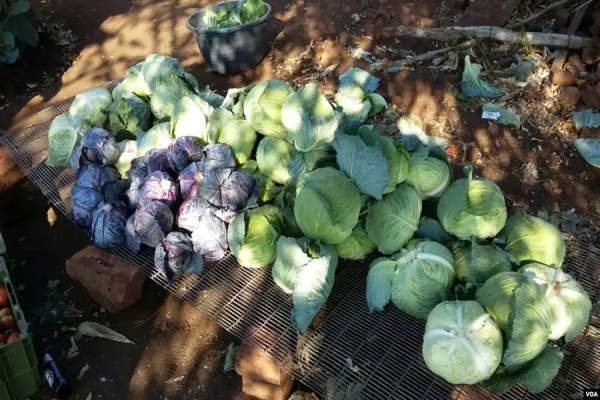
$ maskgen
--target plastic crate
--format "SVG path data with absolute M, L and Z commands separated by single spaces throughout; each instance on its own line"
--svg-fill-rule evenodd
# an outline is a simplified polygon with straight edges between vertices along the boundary
M 15 291 L 10 280 L 6 263 L 6 254 L 0 254 L 0 284 L 4 285 L 8 291 L 10 303 L 20 334 L 20 338 L 14 342 L 7 345 L 0 345 L 0 400 L 22 400 L 31 396 L 37 392 L 41 382 L 41 378 L 37 366 L 37 358 L 24 316 L 17 300 Z M 5 251 L 3 239 L 0 234 L 0 252 Z

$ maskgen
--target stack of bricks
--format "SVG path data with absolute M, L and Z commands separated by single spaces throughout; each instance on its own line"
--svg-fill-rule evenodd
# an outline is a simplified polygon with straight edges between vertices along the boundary
M 270 400 L 287 400 L 291 393 L 293 385 L 293 380 L 290 374 L 285 371 L 277 361 L 261 349 L 244 342 L 239 348 L 237 352 L 235 367 L 236 373 L 242 377 L 242 391 L 246 394 L 259 399 Z M 256 328 L 250 327 L 248 333 L 251 337 L 257 334 L 265 335 L 264 329 L 259 332 Z

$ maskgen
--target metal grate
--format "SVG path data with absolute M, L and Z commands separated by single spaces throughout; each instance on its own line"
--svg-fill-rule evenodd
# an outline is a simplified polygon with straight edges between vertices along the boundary
M 501 396 L 492 395 L 478 386 L 453 386 L 430 374 L 420 354 L 424 323 L 407 316 L 392 306 L 382 313 L 369 314 L 365 299 L 366 279 L 369 261 L 340 263 L 333 291 L 307 334 L 301 337 L 290 327 L 291 298 L 279 290 L 272 280 L 269 269 L 255 270 L 240 268 L 231 254 L 218 263 L 208 265 L 202 275 L 181 277 L 169 285 L 155 270 L 150 253 L 135 254 L 124 246 L 113 251 L 135 264 L 150 278 L 200 311 L 240 338 L 263 349 L 276 359 L 300 381 L 321 395 L 325 393 L 329 377 L 335 377 L 338 381 L 365 385 L 360 398 L 376 400 L 393 399 L 520 399 L 581 399 L 583 389 L 597 386 L 600 378 L 600 311 L 596 306 L 586 331 L 568 345 L 561 371 L 550 388 L 538 395 L 531 394 L 520 386 Z M 6 148 L 23 171 L 42 191 L 60 211 L 70 218 L 70 188 L 76 178 L 73 171 L 50 168 L 44 162 L 48 149 L 47 128 L 55 116 L 68 111 L 70 100 L 40 113 L 41 123 L 16 134 L 0 133 L 0 144 Z M 576 277 L 593 298 L 597 298 L 600 250 L 581 243 L 570 246 L 564 269 Z M 112 88 L 118 82 L 112 82 L 106 86 Z

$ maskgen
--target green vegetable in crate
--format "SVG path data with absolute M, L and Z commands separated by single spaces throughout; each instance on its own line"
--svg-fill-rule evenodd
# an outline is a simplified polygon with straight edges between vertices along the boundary
M 244 115 L 248 121 L 256 131 L 266 136 L 272 136 L 286 138 L 288 133 L 282 122 L 282 107 L 287 99 L 294 91 L 289 85 L 284 82 L 277 80 L 269 80 L 256 85 L 250 91 L 247 95 L 244 101 Z
M 102 87 L 93 88 L 76 95 L 70 107 L 69 112 L 70 115 L 77 116 L 84 120 L 89 125 L 93 127 L 102 127 L 108 122 L 108 109 L 112 102 L 112 95 L 106 88 Z
M 564 337 L 567 343 L 575 338 L 586 326 L 591 313 L 592 304 L 588 295 L 583 287 L 570 275 L 559 269 L 552 268 L 538 263 L 531 263 L 521 268 L 519 272 L 527 276 L 532 279 L 537 283 L 546 286 L 546 295 L 548 299 L 552 313 L 550 340 L 557 340 Z
M 222 127 L 218 135 L 217 142 L 227 144 L 233 149 L 236 161 L 240 165 L 245 163 L 249 160 L 257 138 L 257 134 L 248 121 L 241 119 L 232 119 Z
M 128 92 L 124 92 L 121 96 L 115 99 L 108 109 L 108 118 L 112 132 L 117 135 L 124 131 L 133 134 L 146 131 L 152 127 L 153 117 L 149 103 L 145 100 L 133 93 Z
M 411 187 L 405 184 L 400 184 L 394 191 L 383 196 L 381 200 L 369 206 L 366 221 L 366 229 L 370 240 L 375 243 L 379 251 L 384 254 L 391 254 L 400 250 L 413 236 L 419 225 L 419 220 L 422 208 L 422 202 L 416 191 Z
M 454 279 L 454 259 L 451 252 L 444 246 L 433 241 L 413 239 L 398 253 L 392 256 L 392 263 L 382 257 L 371 265 L 367 279 L 367 302 L 371 311 L 382 311 L 389 299 L 401 310 L 416 318 L 426 319 L 428 314 L 437 304 L 448 299 Z
M 370 240 L 362 222 L 359 222 L 353 230 L 351 235 L 343 241 L 335 245 L 335 250 L 340 258 L 350 260 L 361 260 L 371 253 L 375 250 L 375 244 Z
M 472 236 L 482 239 L 494 237 L 503 227 L 506 221 L 507 213 L 504 197 L 499 187 L 492 182 L 484 179 L 473 177 L 472 167 L 469 165 L 464 169 L 466 177 L 453 182 L 443 194 L 440 199 L 437 206 L 437 216 L 445 230 L 463 240 L 470 240 Z
M 501 366 L 491 378 L 479 383 L 485 388 L 495 393 L 502 393 L 507 391 L 514 386 L 521 383 L 532 393 L 540 393 L 549 387 L 556 376 L 558 375 L 564 356 L 563 352 L 557 347 L 552 345 L 547 345 L 538 357 L 535 358 L 518 371 L 511 373 Z
M 324 243 L 331 244 L 337 244 L 343 242 L 352 232 L 357 223 L 360 210 L 360 197 L 359 192 L 352 182 L 342 172 L 329 167 L 325 167 L 306 173 L 296 189 L 297 194 L 294 204 L 294 210 L 295 220 L 305 236 L 315 240 L 320 240 Z
M 515 214 L 509 217 L 504 228 L 500 234 L 505 239 L 505 248 L 519 263 L 537 262 L 557 268 L 561 268 L 566 252 L 566 246 L 561 234 L 555 226 L 543 219 L 527 214 L 524 210 L 518 209 Z
M 175 106 L 172 113 L 170 123 L 171 135 L 177 138 L 184 136 L 195 136 L 200 138 L 203 142 L 208 143 L 208 118 L 214 109 L 208 102 L 198 95 L 190 94 L 183 96 Z
M 246 210 L 242 213 L 237 215 L 230 224 L 228 230 L 228 237 L 229 247 L 241 266 L 249 268 L 260 268 L 272 264 L 276 257 L 276 250 L 275 246 L 283 228 L 283 216 L 281 210 L 274 206 L 266 205 L 250 210 Z
M 291 175 L 289 171 L 288 166 L 291 161 L 294 154 L 294 147 L 288 142 L 282 139 L 270 137 L 264 137 L 258 144 L 256 155 L 256 160 L 261 173 L 278 183 L 284 185 L 292 180 Z
M 293 328 L 304 334 L 321 307 L 325 303 L 331 292 L 333 286 L 338 260 L 337 254 L 332 246 L 313 241 L 307 238 L 298 239 L 282 236 L 277 240 L 277 256 L 272 268 L 272 273 L 275 283 L 285 292 L 293 296 L 293 306 L 291 318 Z
M 52 167 L 57 167 L 66 168 L 70 166 L 70 159 L 71 155 L 83 136 L 91 127 L 78 116 L 72 116 L 68 114 L 63 114 L 54 118 L 49 128 L 48 135 L 48 154 L 46 164 Z
M 468 283 L 480 286 L 484 284 L 489 278 L 501 272 L 507 272 L 512 270 L 511 264 L 505 256 L 492 244 L 479 244 L 475 238 L 472 238 L 471 243 L 467 246 L 455 248 L 453 252 L 456 264 L 456 277 L 464 283 Z
M 211 8 L 207 8 L 203 17 L 203 22 L 207 30 L 208 29 L 223 29 L 243 25 L 257 20 L 265 14 L 266 10 L 266 6 L 262 0 L 247 0 L 242 2 L 236 2 L 224 3 L 216 12 Z
M 439 158 L 435 157 L 435 153 L 430 152 L 430 148 L 421 145 L 411 156 L 410 161 L 410 165 L 406 179 L 406 183 L 415 189 L 422 199 L 436 198 L 440 197 L 450 184 L 452 179 L 452 174 L 449 166 L 447 162 Z
M 476 384 L 491 377 L 498 367 L 502 359 L 503 345 L 503 337 L 500 329 L 481 305 L 475 301 L 447 301 L 436 305 L 428 315 L 422 347 L 423 357 L 430 370 L 452 384 Z
M 490 278 L 476 293 L 476 300 L 485 307 L 487 311 L 505 334 L 506 348 L 503 358 L 503 365 L 509 373 L 514 373 L 541 354 L 546 346 L 551 334 L 552 314 L 551 307 L 546 295 L 547 285 L 541 285 L 530 279 L 526 275 L 516 272 L 502 272 Z

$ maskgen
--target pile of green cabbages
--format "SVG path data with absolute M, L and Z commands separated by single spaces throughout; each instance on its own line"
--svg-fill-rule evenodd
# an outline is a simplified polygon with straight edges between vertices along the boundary
M 564 357 L 560 347 L 580 333 L 587 324 L 592 304 L 584 289 L 561 268 L 565 255 L 565 242 L 552 224 L 519 210 L 509 217 L 503 194 L 495 183 L 475 176 L 468 165 L 461 177 L 454 177 L 444 149 L 416 134 L 409 141 L 402 128 L 406 120 L 398 121 L 402 141 L 381 134 L 372 119 L 388 107 L 384 99 L 375 93 L 380 81 L 368 72 L 353 67 L 339 77 L 339 87 L 331 100 L 322 95 L 314 82 L 296 89 L 282 81 L 272 80 L 227 92 L 226 97 L 201 88 L 195 78 L 183 70 L 174 58 L 153 54 L 129 70 L 126 77 L 111 93 L 102 87 L 77 95 L 69 113 L 55 118 L 49 130 L 48 166 L 74 169 L 78 176 L 72 191 L 73 218 L 79 225 L 90 230 L 96 246 L 107 248 L 125 245 L 133 251 L 154 251 L 156 269 L 170 282 L 182 274 L 201 274 L 203 263 L 221 260 L 230 250 L 242 268 L 270 268 L 275 284 L 293 298 L 292 327 L 304 334 L 333 289 L 338 259 L 362 260 L 374 252 L 366 281 L 366 302 L 372 313 L 393 305 L 409 315 L 427 321 L 423 347 L 424 361 L 434 373 L 454 384 L 477 384 L 500 393 L 521 382 L 533 393 L 545 389 L 556 375 Z

